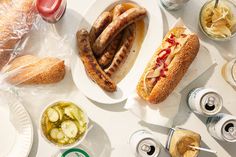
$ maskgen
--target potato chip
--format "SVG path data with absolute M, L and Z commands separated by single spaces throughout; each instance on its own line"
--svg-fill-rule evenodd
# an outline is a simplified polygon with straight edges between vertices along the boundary
M 232 12 L 231 8 L 224 3 L 222 2 L 219 3 L 217 8 L 214 8 L 214 1 L 211 3 L 210 3 L 203 9 L 201 17 L 201 23 L 203 27 L 204 30 L 210 35 L 214 37 L 218 37 L 222 38 L 229 37 L 236 31 L 236 19 Z

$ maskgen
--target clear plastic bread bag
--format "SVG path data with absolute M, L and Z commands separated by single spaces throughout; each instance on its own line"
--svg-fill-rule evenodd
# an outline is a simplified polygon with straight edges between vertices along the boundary
M 28 94 L 38 94 L 41 90 L 46 95 L 53 92 L 64 89 L 64 85 L 71 80 L 69 69 L 69 61 L 72 54 L 72 50 L 70 47 L 71 40 L 75 38 L 68 35 L 59 35 L 55 26 L 44 21 L 37 13 L 35 9 L 34 0 L 0 0 L 0 70 L 1 68 L 0 77 L 0 90 L 9 90 L 19 92 L 24 92 Z

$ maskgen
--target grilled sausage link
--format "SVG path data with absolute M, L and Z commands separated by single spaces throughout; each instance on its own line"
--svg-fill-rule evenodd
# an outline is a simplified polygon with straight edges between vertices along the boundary
M 111 77 L 118 69 L 121 65 L 121 64 L 125 62 L 126 59 L 130 52 L 134 42 L 136 34 L 136 24 L 131 24 L 131 25 L 127 27 L 124 31 L 124 35 L 121 42 L 121 45 L 112 62 L 110 66 L 106 69 L 105 70 L 106 74 Z
M 90 36 L 90 40 L 91 46 L 97 38 L 103 31 L 112 21 L 112 14 L 110 12 L 106 11 L 102 13 L 96 20 L 92 26 L 92 27 L 89 34 Z
M 143 8 L 131 8 L 118 17 L 113 22 L 109 24 L 106 28 L 100 35 L 96 40 L 94 44 L 93 45 L 93 50 L 96 55 L 99 56 L 110 43 L 119 32 L 120 32 L 126 27 L 132 23 L 145 17 L 147 13 L 145 9 Z
M 125 8 L 122 4 L 119 4 L 115 6 L 113 12 L 113 21 L 127 10 Z
M 107 47 L 104 51 L 102 55 L 98 58 L 98 62 L 99 64 L 103 69 L 108 67 L 111 63 L 117 51 L 121 41 L 122 37 L 122 32 L 120 32 Z M 113 20 L 114 20 L 119 16 L 126 11 L 123 5 L 121 4 L 119 4 L 115 6 L 113 12 Z
M 116 91 L 116 85 L 105 73 L 98 64 L 93 54 L 90 44 L 89 37 L 89 33 L 84 29 L 83 29 L 77 32 L 77 42 L 79 50 L 79 54 L 82 61 L 84 65 L 86 71 L 89 77 L 94 81 L 103 89 L 109 92 L 113 92 Z
M 122 36 L 121 32 L 120 34 L 117 35 L 110 44 L 105 50 L 103 55 L 102 56 L 98 58 L 98 62 L 99 64 L 103 69 L 108 67 L 111 63 L 115 55 L 118 50 L 119 46 L 121 42 Z

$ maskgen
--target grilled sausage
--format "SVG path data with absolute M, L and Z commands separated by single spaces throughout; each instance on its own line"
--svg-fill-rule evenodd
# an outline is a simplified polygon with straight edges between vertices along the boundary
M 79 54 L 82 61 L 84 65 L 86 71 L 89 77 L 94 81 L 103 89 L 109 92 L 113 92 L 116 91 L 116 85 L 105 73 L 98 64 L 94 56 L 90 45 L 89 38 L 89 33 L 84 29 L 83 29 L 77 32 L 77 42 L 79 50 Z
M 120 34 L 117 35 L 110 44 L 105 50 L 103 55 L 102 56 L 98 58 L 98 62 L 99 64 L 103 69 L 108 67 L 111 63 L 118 49 L 121 42 L 122 36 L 121 32 Z
M 107 68 L 111 63 L 114 57 L 114 56 L 116 53 L 120 44 L 122 37 L 122 32 L 120 32 L 113 40 L 108 46 L 103 53 L 102 56 L 99 57 L 98 60 L 99 65 L 103 68 Z M 123 5 L 121 4 L 119 4 L 115 6 L 113 12 L 113 20 L 114 20 L 119 16 L 126 11 Z
M 93 45 L 93 50 L 96 55 L 99 56 L 110 43 L 119 32 L 120 32 L 126 27 L 132 23 L 145 17 L 147 13 L 145 9 L 143 8 L 131 8 L 117 18 L 111 23 L 107 26 L 107 27 L 96 40 L 94 44 Z
M 110 12 L 106 11 L 107 12 L 103 12 L 97 19 L 94 23 L 91 29 L 89 34 L 90 36 L 90 41 L 91 45 L 93 44 L 96 39 L 103 31 L 112 21 L 112 14 Z
M 121 42 L 121 45 L 112 62 L 110 66 L 106 69 L 105 70 L 106 74 L 111 77 L 113 73 L 115 73 L 118 69 L 122 63 L 124 63 L 127 57 L 130 52 L 134 42 L 136 34 L 136 24 L 131 24 L 131 25 L 127 27 L 124 31 L 124 35 Z
M 115 6 L 113 12 L 113 21 L 123 13 L 126 11 L 125 7 L 121 4 L 119 4 Z

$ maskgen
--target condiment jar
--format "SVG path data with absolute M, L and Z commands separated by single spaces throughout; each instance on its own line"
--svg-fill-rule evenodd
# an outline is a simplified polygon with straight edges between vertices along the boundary
M 236 16 L 236 1 L 232 0 L 220 0 L 217 7 L 215 9 L 215 0 L 208 0 L 202 7 L 199 16 L 199 24 L 200 28 L 205 35 L 209 38 L 216 41 L 226 41 L 232 39 L 236 34 L 236 22 L 235 24 Z M 231 35 L 230 36 L 227 32 L 231 31 Z
M 44 20 L 50 23 L 55 23 L 59 21 L 65 13 L 66 9 L 67 0 L 36 0 L 36 7 L 39 13 Z

